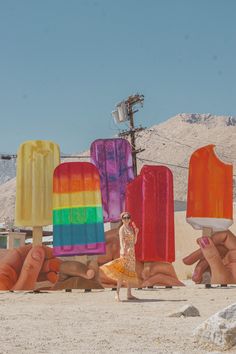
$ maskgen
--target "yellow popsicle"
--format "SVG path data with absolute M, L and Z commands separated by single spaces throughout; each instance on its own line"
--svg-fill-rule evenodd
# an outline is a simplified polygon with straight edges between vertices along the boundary
M 53 184 L 53 173 L 54 169 L 60 162 L 60 153 L 59 146 L 53 142 L 40 140 L 33 140 L 22 143 L 20 146 L 17 153 L 17 167 L 16 190 L 15 226 L 30 226 L 34 228 L 33 233 L 33 243 L 36 244 L 42 243 L 40 241 L 43 226 L 52 224 L 52 206 Z M 35 240 L 36 237 L 38 241 Z

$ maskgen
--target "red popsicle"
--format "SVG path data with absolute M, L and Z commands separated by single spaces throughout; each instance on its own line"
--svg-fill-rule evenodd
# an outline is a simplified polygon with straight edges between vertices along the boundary
M 131 213 L 132 217 L 140 230 L 138 239 L 140 243 L 137 244 L 136 251 L 136 259 L 144 262 L 154 262 L 158 261 L 167 262 L 174 262 L 175 257 L 174 215 L 173 184 L 173 176 L 171 170 L 164 166 L 150 166 L 144 165 L 141 171 L 141 175 L 128 184 L 126 195 L 126 209 Z

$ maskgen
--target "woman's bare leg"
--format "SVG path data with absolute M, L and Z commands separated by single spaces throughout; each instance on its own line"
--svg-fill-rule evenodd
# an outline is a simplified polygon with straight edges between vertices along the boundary
M 122 285 L 122 281 L 120 280 L 118 280 L 117 283 L 116 296 L 115 297 L 116 301 L 120 302 L 121 301 L 120 298 L 119 293 L 120 295 L 120 289 Z
M 129 285 L 128 283 L 127 288 L 127 299 L 129 300 L 133 300 L 138 299 L 136 297 L 132 295 L 130 283 Z

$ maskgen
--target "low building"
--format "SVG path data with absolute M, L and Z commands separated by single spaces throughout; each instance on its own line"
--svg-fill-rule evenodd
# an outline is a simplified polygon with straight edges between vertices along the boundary
M 0 249 L 11 249 L 20 247 L 25 245 L 25 238 L 26 234 L 21 232 L 2 231 L 0 231 Z

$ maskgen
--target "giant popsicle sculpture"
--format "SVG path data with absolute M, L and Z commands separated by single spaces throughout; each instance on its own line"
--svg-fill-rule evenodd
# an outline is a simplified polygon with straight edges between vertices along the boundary
M 54 169 L 60 162 L 60 153 L 58 145 L 50 141 L 37 140 L 33 140 L 22 143 L 19 148 L 17 154 L 17 166 L 16 191 L 15 226 L 28 226 L 33 227 L 33 245 L 42 244 L 42 227 L 48 225 L 52 224 L 52 193 L 53 173 Z
M 95 255 L 105 253 L 105 242 L 102 207 L 101 202 L 100 179 L 97 169 L 93 164 L 86 162 L 67 162 L 59 165 L 54 171 L 53 186 L 53 241 L 54 255 L 59 256 L 84 255 Z
M 227 230 L 233 222 L 233 168 L 231 164 L 227 164 L 219 159 L 214 150 L 215 146 L 213 145 L 209 145 L 197 149 L 191 156 L 189 166 L 188 188 L 187 207 L 187 215 L 186 213 L 187 222 L 191 224 L 194 229 L 203 230 L 203 236 L 210 236 L 212 232 Z
M 91 161 L 98 169 L 100 177 L 101 183 L 102 200 L 103 210 L 104 222 L 115 222 L 119 220 L 120 214 L 124 209 L 126 184 L 134 178 L 131 147 L 128 141 L 124 139 L 119 138 L 115 139 L 99 139 L 94 141 L 91 145 L 90 151 L 91 153 Z
M 136 248 L 136 259 L 142 262 L 174 262 L 175 257 L 174 215 L 173 184 L 172 172 L 165 166 L 145 166 L 141 170 L 140 175 L 128 184 L 126 196 L 126 209 L 130 212 L 140 230 L 139 237 Z

